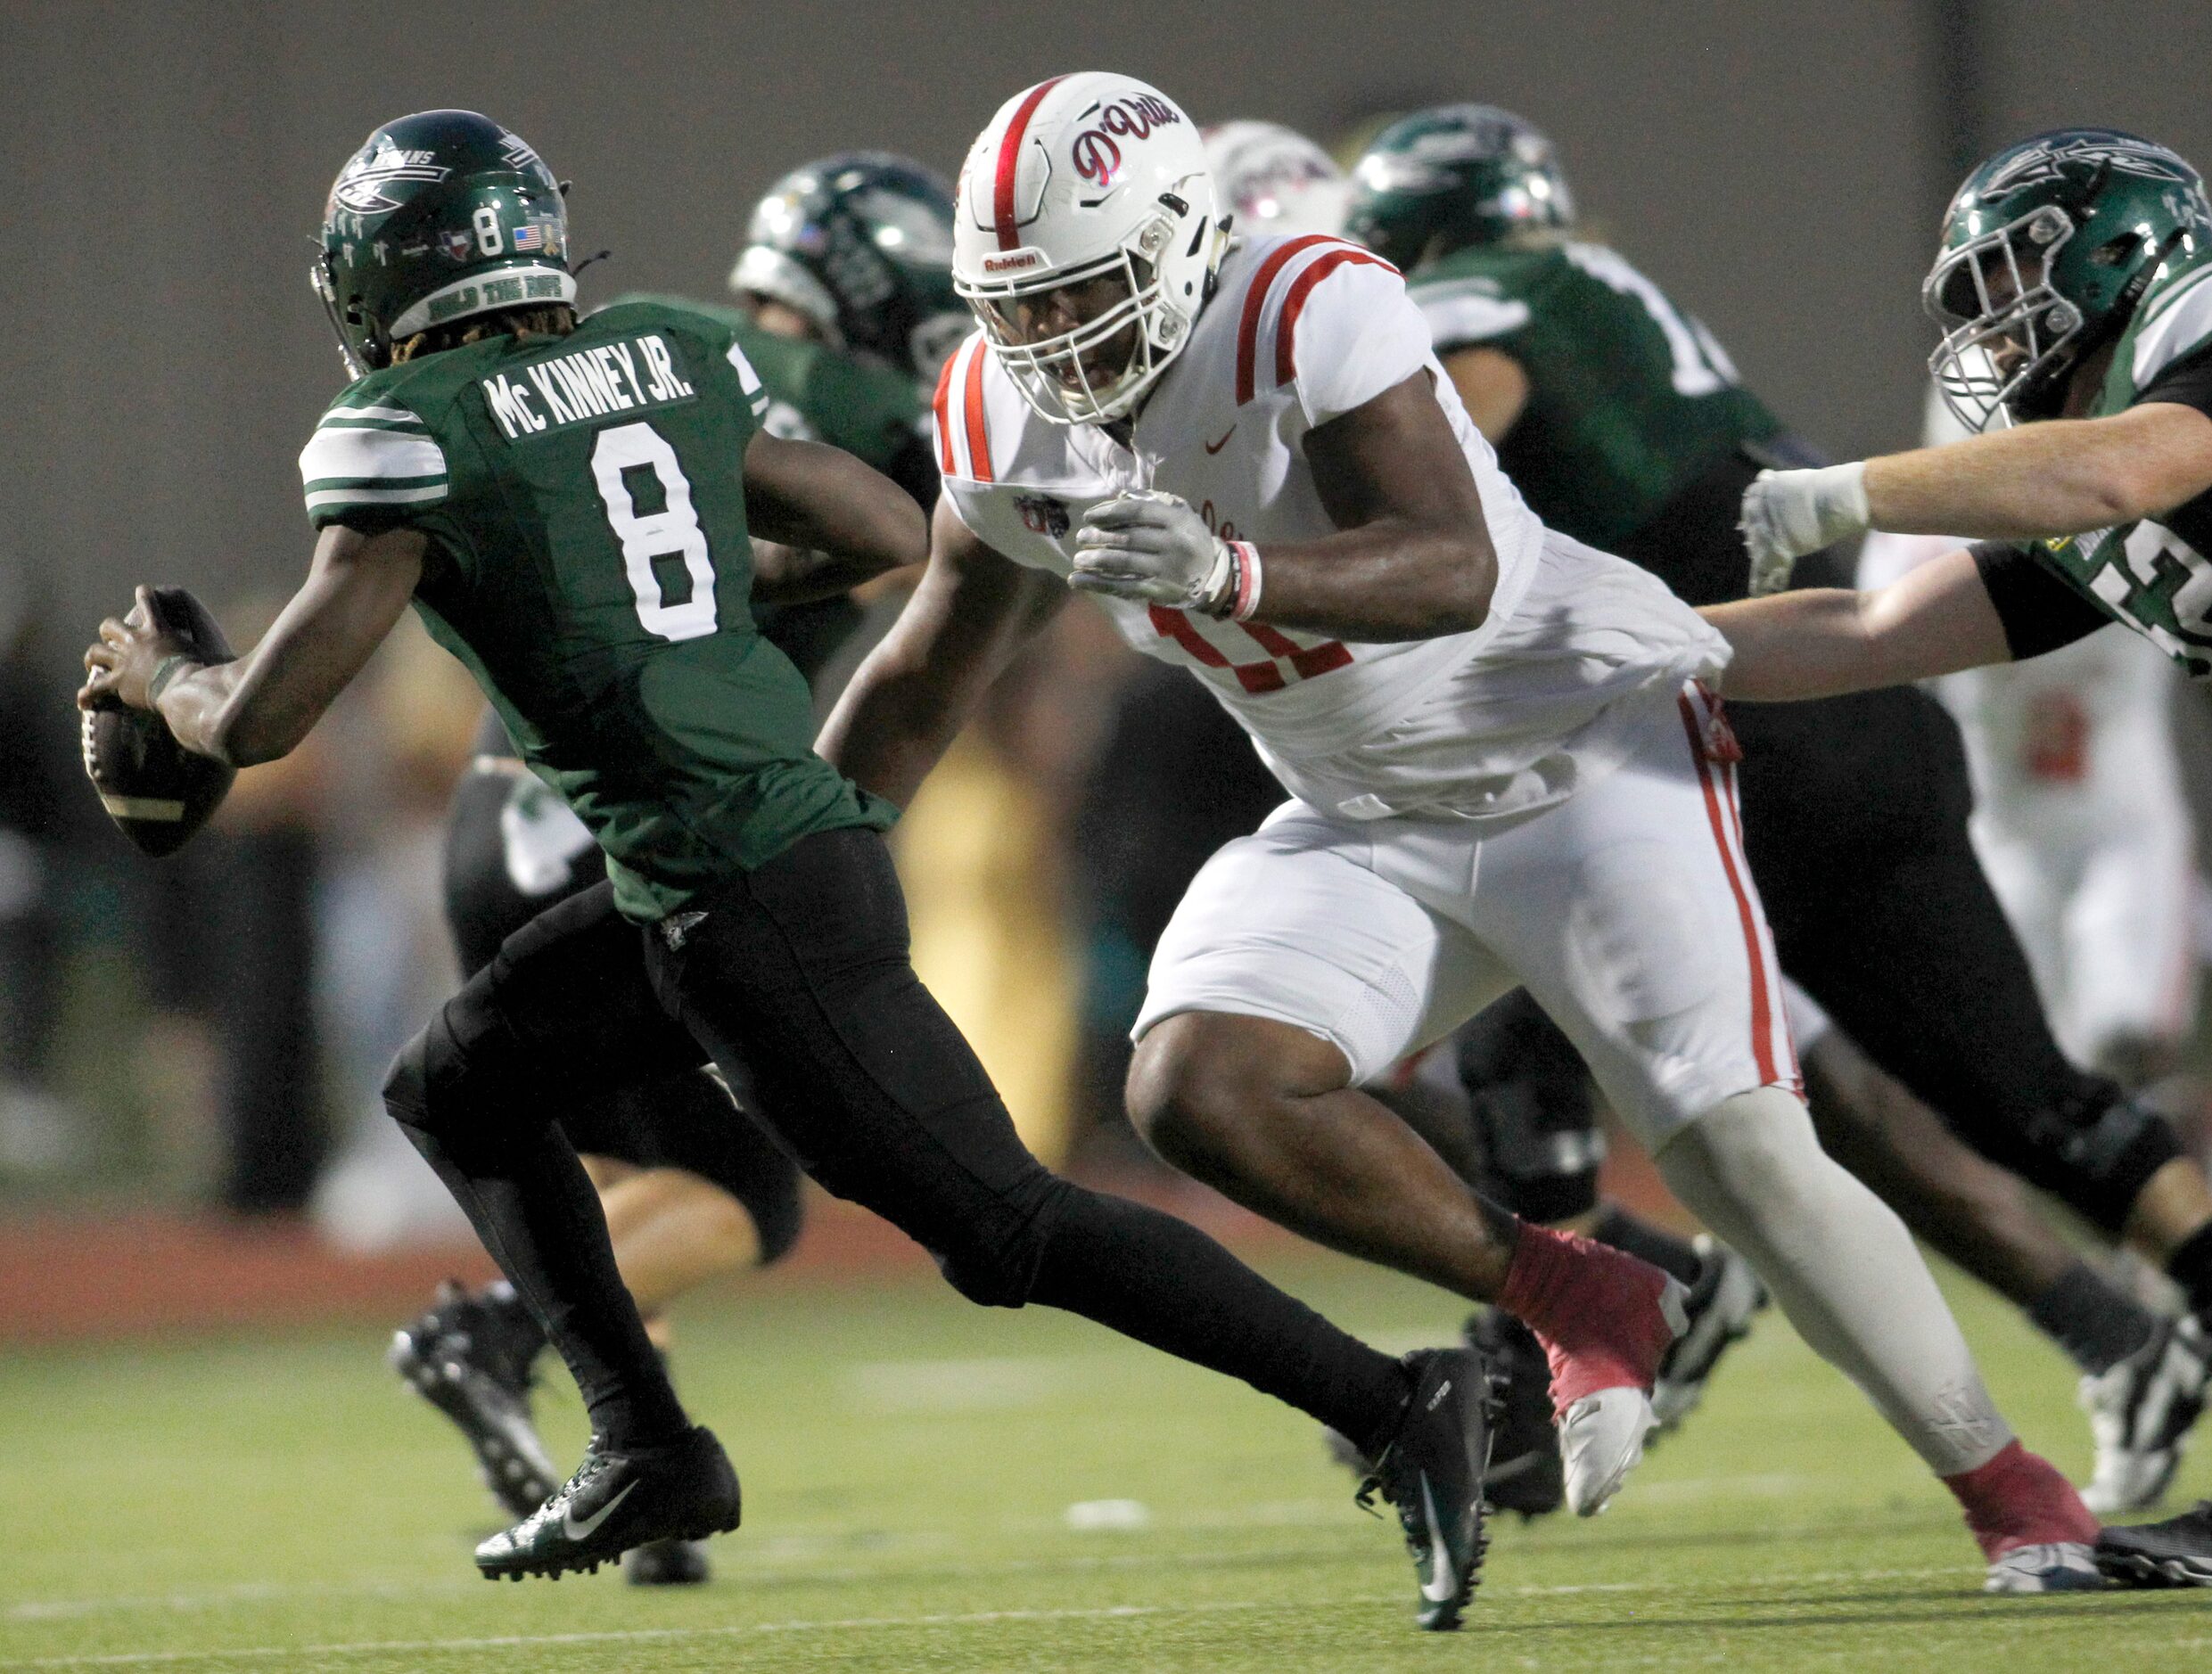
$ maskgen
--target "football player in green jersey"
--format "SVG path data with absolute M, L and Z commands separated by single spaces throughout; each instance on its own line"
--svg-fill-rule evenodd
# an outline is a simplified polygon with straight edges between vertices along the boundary
M 565 1099 L 715 1062 L 755 1089 L 764 1121 L 826 1188 L 876 1210 L 933 1251 L 950 1283 L 980 1304 L 1059 1306 L 1273 1394 L 1361 1441 L 1405 1526 L 1480 1530 L 1485 1374 L 1476 1355 L 1447 1349 L 1394 1360 L 1344 1334 L 1182 1221 L 1057 1179 L 1025 1151 L 975 1058 L 911 972 L 901 899 L 880 834 L 894 816 L 814 754 L 806 684 L 753 627 L 752 595 L 802 597 L 923 557 L 925 527 L 910 497 L 849 455 L 762 431 L 766 391 L 727 325 L 685 307 L 639 302 L 576 319 L 561 192 L 534 151 L 481 115 L 441 110 L 380 127 L 336 181 L 316 275 L 354 377 L 301 455 L 308 512 L 319 533 L 307 580 L 258 644 L 234 663 L 201 665 L 138 612 L 103 623 L 79 702 L 154 710 L 185 748 L 240 765 L 279 758 L 301 740 L 410 603 L 476 677 L 524 758 L 584 820 L 606 858 L 608 877 L 517 932 L 399 1056 L 385 1087 L 391 1112 L 448 1186 L 578 1380 L 594 1429 L 580 1466 L 535 1513 L 477 1548 L 486 1577 L 588 1570 L 638 1545 L 736 1527 L 739 1486 L 717 1440 L 688 1422 L 621 1282 L 596 1197 L 554 1115 Z M 1456 1620 L 1481 1554 L 1472 1537 L 1420 1572 L 1426 1614 Z M 752 528 L 785 545 L 781 561 L 755 561 Z
M 2018 1302 L 2076 1358 L 2100 1443 L 2093 1505 L 2106 1511 L 2147 1504 L 2164 1489 L 2212 1374 L 2212 1344 L 2193 1318 L 2161 1321 L 2081 1261 L 2037 1216 L 2012 1171 L 2058 1194 L 2112 1236 L 2126 1236 L 2184 1283 L 2196 1312 L 2212 1309 L 2212 1194 L 2164 1119 L 2065 1060 L 2043 1016 L 2026 960 L 1966 836 L 1970 795 L 1954 725 L 1925 693 L 1894 690 L 1804 708 L 1737 707 L 1747 852 L 1786 970 L 1841 1027 L 1801 1045 L 1824 1143 L 1878 1186 L 1920 1234 Z M 1810 455 L 1747 389 L 1714 335 L 1613 250 L 1579 236 L 1573 198 L 1551 143 L 1523 119 L 1485 105 L 1449 105 L 1414 113 L 1381 132 L 1356 166 L 1348 231 L 1406 268 L 1443 363 L 1517 486 L 1548 523 L 1640 562 L 1695 605 L 1739 598 L 1752 583 L 1735 524 L 1743 491 L 1764 465 Z M 1528 1160 L 1512 1197 L 1541 1215 L 1594 1207 L 1597 1152 L 1571 1047 L 1522 996 L 1479 1021 L 1461 1048 L 1491 1158 Z M 1676 1416 L 1748 1306 L 1728 1301 L 1725 1265 L 1674 1255 L 1613 1210 L 1594 1228 L 1709 1290 L 1711 1331 L 1684 1337 L 1665 1394 Z M 1757 552 L 1766 583 L 1831 584 L 1846 577 L 1842 554 L 1819 550 L 1852 530 L 1825 524 L 1789 553 Z M 1513 1473 L 1510 1441 L 1496 1491 L 1535 1509 L 1558 1494 L 1540 1473 Z M 1997 1165 L 1975 1155 L 1851 1050 L 1853 1042 Z
M 836 445 L 899 482 L 927 510 L 939 481 L 921 423 L 936 371 L 926 330 L 909 332 L 917 349 L 888 358 L 853 343 L 871 305 L 891 303 L 918 322 L 949 301 L 952 205 L 949 191 L 917 162 L 872 152 L 822 160 L 777 183 L 752 217 L 791 248 L 807 286 L 786 286 L 806 303 L 829 299 L 826 319 L 740 288 L 736 308 L 629 294 L 612 306 L 659 301 L 696 310 L 728 326 L 769 396 L 763 426 L 774 435 Z M 658 1346 L 668 1346 L 667 1304 L 717 1276 L 777 1261 L 794 1245 L 803 1219 L 798 1167 L 748 1120 L 731 1120 L 729 1091 L 715 1073 L 691 1071 L 596 1098 L 567 1101 L 559 1120 L 599 1189 L 618 1267 Z M 601 882 L 605 872 L 588 828 L 523 763 L 497 715 L 489 711 L 448 817 L 443 882 L 447 916 L 465 978 L 489 966 L 505 940 L 545 909 Z M 531 1417 L 533 1370 L 546 1346 L 544 1332 L 504 1279 L 473 1292 L 443 1285 L 433 1306 L 396 1333 L 388 1358 L 397 1372 L 462 1431 L 497 1501 L 514 1516 L 524 1516 L 555 1489 L 560 1476 Z M 810 681 L 859 625 L 860 610 L 843 595 L 784 606 L 754 602 L 761 631 Z M 696 1584 L 709 1574 L 703 1546 L 667 1540 L 631 1549 L 622 1559 L 626 1579 L 640 1585 Z M 898 261 L 820 260 L 830 243 L 794 204 L 837 218 L 845 242 L 888 246 Z M 818 205 L 825 179 L 840 189 Z
M 1706 612 L 1736 647 L 1728 686 L 1747 698 L 1814 698 L 2038 655 L 2117 622 L 2157 644 L 2193 677 L 2212 673 L 2212 215 L 2199 173 L 2173 151 L 2115 129 L 2049 131 L 2006 148 L 1972 171 L 1951 202 L 1922 297 L 1945 332 L 1930 364 L 1953 411 L 1979 434 L 1949 445 L 1822 469 L 1763 473 L 1743 496 L 1742 528 L 1754 562 L 1775 562 L 1870 528 L 1978 540 L 1877 592 L 1818 589 L 1722 606 Z M 2108 1531 L 2098 1561 L 2109 1575 L 2134 1579 L 2212 1581 L 2212 1506 L 2162 1524 Z M 2184 1284 L 2212 1262 L 2212 1232 L 2200 1232 L 2167 1266 Z

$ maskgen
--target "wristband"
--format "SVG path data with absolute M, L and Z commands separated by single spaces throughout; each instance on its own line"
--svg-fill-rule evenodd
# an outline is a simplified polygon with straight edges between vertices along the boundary
M 1241 622 L 1251 620 L 1260 603 L 1262 579 L 1261 558 L 1256 546 L 1248 542 L 1238 540 L 1226 543 L 1232 555 L 1234 584 L 1231 593 L 1229 614 L 1231 620 Z
M 147 683 L 147 703 L 150 708 L 156 704 L 164 690 L 184 669 L 186 665 L 196 667 L 201 666 L 194 657 L 183 653 L 174 653 L 159 662 Z

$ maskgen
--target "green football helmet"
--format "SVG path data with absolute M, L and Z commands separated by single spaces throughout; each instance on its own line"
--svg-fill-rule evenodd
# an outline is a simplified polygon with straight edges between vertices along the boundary
M 2052 416 L 2063 406 L 2068 376 L 2085 359 L 2123 332 L 2151 285 L 2202 261 L 2212 246 L 2212 212 L 2197 171 L 2173 151 L 2116 129 L 2073 128 L 2042 133 L 1996 153 L 1969 174 L 1945 211 L 1938 255 L 1922 286 L 1923 303 L 1945 332 L 1928 364 L 1948 406 L 1969 429 Z
M 409 115 L 379 127 L 339 174 L 329 196 L 311 282 L 328 311 L 348 370 L 356 379 L 389 364 L 393 344 L 432 326 L 509 307 L 573 302 L 577 286 L 565 259 L 568 242 L 563 188 L 528 144 L 488 118 L 464 110 L 437 110 Z
M 973 328 L 974 321 L 951 285 L 955 201 L 944 180 L 920 163 L 892 153 L 855 151 L 803 164 L 775 184 L 752 211 L 743 250 L 728 278 L 731 290 L 777 300 L 810 321 L 826 341 L 933 382 L 943 361 Z
M 1492 243 L 1533 229 L 1566 228 L 1574 222 L 1574 202 L 1550 140 L 1524 119 L 1490 105 L 1461 103 L 1428 108 L 1396 120 L 1377 135 L 1354 167 L 1346 233 L 1405 271 L 1462 248 Z

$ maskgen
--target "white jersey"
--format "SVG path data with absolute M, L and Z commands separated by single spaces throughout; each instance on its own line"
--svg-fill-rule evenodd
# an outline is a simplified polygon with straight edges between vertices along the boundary
M 1016 563 L 1068 575 L 1084 513 L 1131 488 L 1164 489 L 1186 500 L 1222 536 L 1256 546 L 1317 539 L 1335 532 L 1303 455 L 1306 433 L 1426 370 L 1474 474 L 1500 570 L 1488 620 L 1471 633 L 1374 645 L 1102 598 L 1124 638 L 1140 652 L 1188 668 L 1238 719 L 1286 785 L 1312 805 L 1360 819 L 1408 812 L 1478 817 L 1519 813 L 1560 800 L 1624 751 L 1602 738 L 1617 700 L 1634 694 L 1672 706 L 1682 679 L 1716 673 L 1727 658 L 1724 642 L 1645 571 L 1548 533 L 1503 473 L 1433 354 L 1429 329 L 1394 268 L 1362 248 L 1321 234 L 1244 243 L 1223 260 L 1218 291 L 1135 421 L 1127 449 L 1097 426 L 1053 424 L 1036 416 L 978 333 L 948 362 L 934 400 L 939 463 L 953 511 L 981 540 Z

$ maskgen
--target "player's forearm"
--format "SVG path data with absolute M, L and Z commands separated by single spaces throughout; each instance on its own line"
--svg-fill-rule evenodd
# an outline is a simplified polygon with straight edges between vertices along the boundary
M 1700 614 L 1729 640 L 1733 654 L 1722 685 L 1731 699 L 1767 702 L 1820 698 L 1895 683 L 1882 667 L 1861 607 L 1864 595 L 1840 589 L 1807 589 L 1702 608 Z
M 2152 514 L 2190 496 L 2191 462 L 2175 455 L 2175 433 L 2185 449 L 2189 419 L 2175 423 L 2148 410 L 2109 419 L 2037 423 L 1947 445 L 1867 461 L 1864 481 L 1871 527 L 1902 533 L 1944 534 L 1968 539 L 2021 539 L 2082 533 Z
M 756 603 L 780 606 L 802 604 L 839 596 L 885 572 L 878 556 L 856 557 L 851 554 L 789 546 L 780 542 L 756 540 L 752 543 L 754 564 L 752 596 Z
M 1261 547 L 1262 588 L 1254 616 L 1270 626 L 1371 643 L 1410 641 L 1470 631 L 1486 620 L 1497 579 L 1497 561 L 1485 532 L 1476 529 L 1420 527 L 1394 519 L 1384 519 L 1316 540 Z
M 961 729 L 983 686 L 969 693 L 925 666 L 917 666 L 903 656 L 893 635 L 868 656 L 842 695 L 815 743 L 818 753 L 864 789 L 905 808 Z
M 1751 701 L 1810 699 L 1912 682 L 2010 660 L 2011 653 L 2004 627 L 1971 552 L 1959 550 L 1933 560 L 1889 587 L 1872 591 L 1809 589 L 1707 607 L 1699 612 L 1729 640 L 1735 654 L 1723 683 L 1729 696 Z
M 746 453 L 747 516 L 753 533 L 812 560 L 797 580 L 819 585 L 830 575 L 849 587 L 893 569 L 922 562 L 928 552 L 927 522 L 911 496 L 848 453 L 819 444 L 772 438 L 761 432 Z M 782 578 L 769 574 L 767 585 L 776 587 Z M 771 560 L 766 566 L 772 570 L 782 560 Z
M 252 765 L 284 753 L 284 750 L 270 750 L 268 754 L 253 753 L 256 748 L 267 749 L 272 741 L 257 735 L 256 726 L 267 724 L 238 702 L 238 686 L 243 661 L 211 666 L 194 663 L 181 665 L 162 685 L 153 706 L 182 748 L 234 767 Z M 241 718 L 248 722 L 241 734 Z

